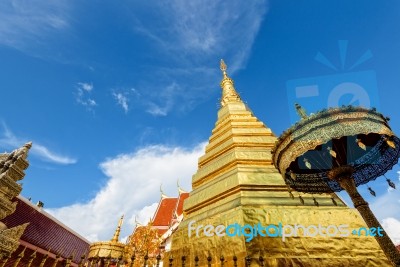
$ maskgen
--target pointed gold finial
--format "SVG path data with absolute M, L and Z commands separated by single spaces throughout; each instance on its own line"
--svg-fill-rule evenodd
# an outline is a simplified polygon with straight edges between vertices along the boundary
M 168 197 L 164 192 L 162 188 L 162 184 L 160 184 L 160 188 L 161 198 L 164 199 L 162 198 L 167 198 Z
M 308 117 L 308 116 L 304 108 L 300 105 L 297 103 L 295 103 L 295 105 L 296 111 L 301 118 L 302 119 L 307 119 Z
M 177 179 L 177 184 L 179 195 L 183 193 L 188 193 L 186 191 L 181 188 L 179 183 L 179 179 Z
M 32 146 L 32 141 L 27 142 L 25 145 L 24 143 L 24 147 L 27 147 L 25 148 L 30 149 Z
M 220 84 L 222 91 L 221 106 L 225 106 L 227 103 L 232 102 L 240 102 L 241 100 L 239 95 L 236 91 L 234 87 L 234 83 L 232 79 L 228 76 L 226 70 L 227 70 L 227 66 L 224 61 L 225 60 L 221 59 L 220 64 L 220 68 L 223 74 L 223 78 Z
M 124 216 L 123 214 L 119 220 L 118 225 L 114 234 L 113 238 L 110 240 L 113 242 L 117 242 L 119 241 L 119 237 L 121 229 L 123 222 Z
M 143 226 L 143 224 L 142 224 L 137 220 L 137 216 L 135 214 L 135 223 L 136 227 L 141 226 Z
M 220 61 L 220 68 L 223 73 L 223 77 L 226 78 L 228 78 L 226 70 L 227 70 L 227 66 L 222 58 Z

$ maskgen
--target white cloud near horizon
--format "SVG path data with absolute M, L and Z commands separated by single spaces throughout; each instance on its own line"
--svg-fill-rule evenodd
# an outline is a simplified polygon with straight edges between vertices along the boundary
M 0 2 L 0 16 L 1 20 L 0 27 L 0 44 L 1 44 L 22 50 L 31 46 L 33 41 L 38 44 L 45 35 L 68 28 L 68 15 L 69 5 L 68 1 L 62 0 L 43 1 L 37 0 L 32 0 L 28 1 L 22 0 L 5 0 Z
M 384 195 L 379 196 L 375 199 L 370 204 L 371 209 L 375 215 L 379 220 L 381 222 L 382 226 L 396 245 L 400 245 L 400 193 L 398 189 L 394 190 L 387 190 Z M 394 181 L 396 185 L 396 188 L 399 188 L 399 183 Z M 400 172 L 397 173 L 400 175 Z
M 122 154 L 106 160 L 100 164 L 101 170 L 108 179 L 106 183 L 91 201 L 59 208 L 45 209 L 50 213 L 64 223 L 91 241 L 111 239 L 119 218 L 123 213 L 126 219 L 120 237 L 124 239 L 133 231 L 135 224 L 135 215 L 140 223 L 146 223 L 153 215 L 161 195 L 159 189 L 162 183 L 165 193 L 174 196 L 178 196 L 178 190 L 176 185 L 178 178 L 182 187 L 189 190 L 191 185 L 191 177 L 197 169 L 197 160 L 204 152 L 204 144 L 199 144 L 192 148 L 170 147 L 159 145 L 148 146 L 129 154 Z
M 77 163 L 77 159 L 59 154 L 50 150 L 49 148 L 34 141 L 31 150 L 30 148 L 30 153 L 36 156 L 45 161 L 64 165 L 73 164 Z M 0 147 L 7 149 L 15 149 L 20 147 L 24 144 L 31 140 L 21 138 L 14 135 L 14 134 L 7 126 L 3 121 L 2 123 L 3 131 L 3 135 L 0 139 Z

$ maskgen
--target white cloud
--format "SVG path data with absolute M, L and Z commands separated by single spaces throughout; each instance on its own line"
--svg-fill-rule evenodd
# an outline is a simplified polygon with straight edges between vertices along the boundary
M 124 214 L 126 219 L 120 237 L 126 238 L 133 230 L 135 221 L 134 217 L 138 215 L 138 222 L 145 223 L 152 216 L 160 197 L 159 187 L 161 183 L 165 192 L 173 196 L 178 195 L 176 184 L 178 178 L 182 186 L 189 191 L 191 183 L 191 176 L 195 173 L 199 156 L 204 153 L 204 143 L 190 149 L 179 147 L 168 147 L 160 145 L 145 147 L 131 154 L 123 154 L 107 160 L 100 164 L 102 171 L 109 179 L 102 189 L 88 203 L 79 203 L 69 206 L 47 210 L 54 216 L 90 240 L 107 240 L 111 238 L 120 216 Z
M 54 32 L 62 30 L 69 26 L 67 14 L 69 10 L 69 6 L 68 1 L 62 0 L 43 1 L 39 0 L 32 0 L 28 1 L 24 0 L 6 0 L 0 2 L 0 16 L 1 20 L 0 27 L 0 44 L 10 46 L 19 49 L 25 49 L 32 45 L 31 40 L 35 40 L 36 42 L 45 36 Z
M 175 83 L 173 83 L 168 86 L 161 89 L 160 88 L 158 94 L 158 98 L 153 101 L 149 101 L 147 104 L 148 108 L 147 107 L 147 112 L 153 115 L 158 116 L 166 116 L 173 106 L 176 100 L 177 102 L 181 94 L 183 93 L 180 86 Z
M 78 84 L 82 90 L 89 92 L 93 90 L 93 84 L 91 83 L 78 83 Z
M 91 94 L 94 88 L 92 83 L 86 83 L 79 82 L 77 85 L 75 93 L 76 101 L 79 104 L 86 107 L 89 111 L 93 111 L 93 108 L 98 105 L 96 101 L 92 98 L 91 99 Z
M 30 152 L 30 153 L 42 159 L 42 160 L 59 164 L 73 164 L 77 162 L 77 160 L 73 158 L 55 153 L 48 148 L 34 141 Z M 4 122 L 2 122 L 3 130 L 3 136 L 0 140 L 0 147 L 7 149 L 14 149 L 20 147 L 25 143 L 29 141 L 28 139 L 23 139 L 15 136 L 12 132 L 7 126 Z
M 382 223 L 382 226 L 385 230 L 394 243 L 396 245 L 400 245 L 400 221 L 397 219 L 390 217 L 385 219 L 384 219 Z
M 125 113 L 127 113 L 129 109 L 129 105 L 128 104 L 129 100 L 127 96 L 127 94 L 121 93 L 119 93 L 113 92 L 113 95 L 116 100 L 118 105 L 120 105 L 123 109 Z
M 375 215 L 379 220 L 385 230 L 391 238 L 396 244 L 400 244 L 400 194 L 399 190 L 389 190 L 381 196 L 377 197 L 374 201 L 370 203 L 371 209 Z M 399 185 L 397 182 L 396 186 L 398 189 Z
M 220 58 L 225 58 L 228 64 L 230 76 L 245 65 L 264 16 L 267 10 L 267 1 L 231 1 L 215 0 L 203 1 L 197 0 L 191 1 L 174 0 L 166 2 L 147 2 L 145 11 L 141 14 L 134 13 L 133 23 L 136 33 L 147 37 L 150 44 L 156 47 L 153 57 L 162 58 L 164 62 L 169 62 L 164 66 L 150 66 L 149 77 L 141 77 L 149 82 L 140 88 L 141 98 L 148 113 L 157 116 L 167 116 L 174 108 L 183 111 L 193 108 L 197 104 L 208 98 L 213 92 L 209 85 L 214 84 L 219 74 L 218 66 Z M 179 94 L 162 95 L 166 90 L 164 84 L 173 84 L 175 88 L 179 88 Z M 131 7 L 132 11 L 136 8 L 135 3 Z

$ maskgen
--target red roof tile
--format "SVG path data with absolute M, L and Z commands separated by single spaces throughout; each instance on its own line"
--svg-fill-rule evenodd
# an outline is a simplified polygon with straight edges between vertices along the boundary
M 153 221 L 153 226 L 169 226 L 172 220 L 174 211 L 177 203 L 178 198 L 162 198 L 157 209 L 152 221 Z
M 44 250 L 49 251 L 55 254 L 60 254 L 60 257 L 67 258 L 74 254 L 74 262 L 79 262 L 81 255 L 86 254 L 89 249 L 89 242 L 67 227 L 43 210 L 37 207 L 28 201 L 18 197 L 14 199 L 17 203 L 16 211 L 12 214 L 1 221 L 9 228 L 29 222 L 29 224 L 21 238 L 21 240 L 25 241 Z
M 184 200 L 188 198 L 189 197 L 189 193 L 188 193 L 184 192 L 186 193 L 181 193 L 179 196 L 176 208 L 176 212 L 179 217 L 183 212 L 183 208 Z

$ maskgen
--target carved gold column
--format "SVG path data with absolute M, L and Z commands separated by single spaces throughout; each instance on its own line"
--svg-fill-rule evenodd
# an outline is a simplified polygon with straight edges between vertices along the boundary
M 382 236 L 376 235 L 375 237 L 378 243 L 385 254 L 394 266 L 400 266 L 400 255 L 398 251 L 393 243 L 383 228 L 370 209 L 368 203 L 364 199 L 359 193 L 352 177 L 354 170 L 351 166 L 342 166 L 331 170 L 328 174 L 329 178 L 338 182 L 342 188 L 346 190 L 350 197 L 355 207 L 359 212 L 363 218 L 369 228 L 382 229 Z
M 15 261 L 14 262 L 13 267 L 17 267 L 19 263 L 24 256 L 24 253 L 26 249 L 26 247 L 24 247 L 24 248 L 17 257 Z
M 35 251 L 30 255 L 28 263 L 26 267 L 30 267 L 33 261 L 36 257 L 36 251 Z
M 55 257 L 52 267 L 56 267 L 58 262 L 58 259 L 61 257 L 58 255 L 56 255 L 56 259 Z
M 9 255 L 7 256 L 2 259 L 0 267 L 4 267 L 7 262 L 11 257 L 11 255 Z
M 48 258 L 48 254 L 44 255 L 40 264 L 39 267 L 43 267 L 45 263 Z

